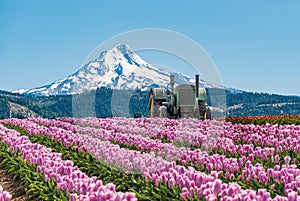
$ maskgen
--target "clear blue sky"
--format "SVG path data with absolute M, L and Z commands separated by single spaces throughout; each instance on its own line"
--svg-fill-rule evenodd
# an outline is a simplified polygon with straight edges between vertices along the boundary
M 300 95 L 300 1 L 277 1 L 273 0 L 259 1 L 252 0 L 244 1 L 201 1 L 197 0 L 181 1 L 163 1 L 159 0 L 149 1 L 114 1 L 70 1 L 52 0 L 47 1 L 31 0 L 27 1 L 1 0 L 0 8 L 0 89 L 11 90 L 22 88 L 34 88 L 68 76 L 76 71 L 89 53 L 102 42 L 117 34 L 134 29 L 143 28 L 161 28 L 173 30 L 189 37 L 202 46 L 214 61 L 226 86 L 238 88 L 250 91 L 259 91 L 273 93 Z M 161 56 L 151 58 L 145 54 L 147 62 L 172 66 L 172 60 L 169 64 L 167 59 L 160 61 Z

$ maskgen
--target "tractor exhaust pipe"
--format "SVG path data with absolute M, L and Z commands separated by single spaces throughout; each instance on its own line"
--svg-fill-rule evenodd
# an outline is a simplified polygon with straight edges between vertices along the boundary
M 174 92 L 174 83 L 175 85 L 174 78 L 174 74 L 171 74 L 170 77 L 170 82 L 171 90 L 171 94 L 175 93 Z
M 198 99 L 199 93 L 199 76 L 197 73 L 195 76 L 195 84 L 196 90 L 195 94 Z

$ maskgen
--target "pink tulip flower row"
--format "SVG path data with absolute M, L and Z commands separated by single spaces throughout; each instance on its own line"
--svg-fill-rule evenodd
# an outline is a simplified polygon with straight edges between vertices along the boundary
M 152 128 L 159 128 L 161 131 L 165 124 L 174 126 L 166 129 L 167 134 L 163 136 L 167 136 L 171 140 L 179 141 L 183 140 L 188 140 L 191 145 L 195 144 L 196 145 L 200 142 L 204 142 L 208 139 L 203 139 L 203 135 L 206 136 L 210 136 L 217 135 L 217 138 L 225 137 L 233 140 L 234 141 L 240 141 L 242 140 L 247 143 L 260 143 L 264 146 L 273 147 L 277 147 L 277 152 L 286 149 L 300 151 L 300 146 L 298 142 L 300 139 L 300 126 L 290 125 L 277 125 L 267 124 L 262 126 L 254 125 L 247 125 L 233 124 L 229 122 L 219 122 L 206 120 L 201 122 L 193 119 L 181 119 L 177 121 L 176 125 L 173 120 L 162 119 L 156 118 L 152 119 L 144 122 L 150 122 L 144 127 L 148 130 Z M 138 127 L 138 121 L 145 121 L 132 119 L 126 121 L 130 121 L 131 125 Z M 89 122 L 93 122 L 93 118 L 89 118 Z M 116 124 L 118 124 L 119 119 L 116 119 Z M 175 128 L 176 133 L 172 132 Z M 124 119 L 121 121 L 125 121 Z M 160 124 L 158 123 L 160 120 Z
M 141 123 L 142 122 L 137 119 L 115 118 L 108 118 L 104 119 L 90 118 L 75 119 L 69 118 L 59 118 L 59 120 L 67 122 L 82 126 L 83 127 L 91 127 L 107 129 L 111 130 L 116 131 L 119 133 L 123 133 L 133 135 L 140 135 L 145 137 L 149 137 L 156 138 L 161 135 L 167 131 L 174 130 L 177 128 L 173 127 L 166 127 L 162 121 L 162 119 L 156 118 L 154 118 L 150 120 L 146 118 L 140 118 L 144 121 L 149 123 L 145 124 L 141 124 Z M 168 123 L 168 119 L 164 119 L 164 122 Z M 168 133 L 167 137 L 172 138 L 170 137 L 171 133 Z
M 114 140 L 115 143 L 121 144 L 134 145 L 146 150 L 153 151 L 159 150 L 165 147 L 165 144 L 158 140 L 154 140 L 149 138 L 150 137 L 143 137 L 139 135 L 130 135 L 119 132 L 114 131 L 111 127 L 106 126 L 106 128 L 83 127 L 65 122 L 59 121 L 55 119 L 47 120 L 49 119 L 36 118 L 38 119 L 28 119 L 36 123 L 38 123 L 47 126 L 62 128 L 64 129 L 73 131 L 73 133 L 77 133 L 94 136 L 102 140 L 106 140 L 109 141 Z
M 131 171 L 139 173 L 144 173 L 148 179 L 151 179 L 149 175 L 156 176 L 156 183 L 158 180 L 161 172 L 167 172 L 168 170 L 163 168 L 167 166 L 170 163 L 166 161 L 159 157 L 155 157 L 154 153 L 149 154 L 145 153 L 141 153 L 137 151 L 122 149 L 117 145 L 112 144 L 107 141 L 103 141 L 99 140 L 87 135 L 76 135 L 71 132 L 68 133 L 70 138 L 76 137 L 77 139 L 73 141 L 76 143 L 79 148 L 85 150 L 93 155 L 100 160 L 104 160 L 107 164 L 116 164 L 120 170 Z M 25 128 L 26 130 L 30 130 L 30 134 L 41 134 L 43 133 L 59 141 L 63 142 L 67 146 L 69 144 L 64 142 L 65 138 L 64 137 L 63 129 L 58 130 L 54 128 L 50 129 L 27 120 L 10 119 L 8 120 L 4 120 L 8 123 L 16 125 Z M 192 182 L 190 178 L 179 174 L 182 181 L 182 186 L 188 186 Z M 51 133 L 54 131 L 59 131 L 61 132 Z M 182 172 L 183 175 L 186 172 Z M 58 136 L 62 135 L 63 137 Z M 184 167 L 181 168 L 185 169 Z
M 188 162 L 196 162 L 197 165 L 208 168 L 208 170 L 228 171 L 230 173 L 234 173 L 234 171 L 239 171 L 237 159 L 233 158 L 227 158 L 223 155 L 216 154 L 208 157 L 208 154 L 199 150 L 191 150 L 186 148 L 182 148 L 176 147 L 171 144 L 166 144 L 156 140 L 155 140 L 154 144 L 152 139 L 142 138 L 137 136 L 133 136 L 112 132 L 111 130 L 107 130 L 100 128 L 99 129 L 87 127 L 79 127 L 76 125 L 71 125 L 67 122 L 63 127 L 71 126 L 69 130 L 76 130 L 87 135 L 92 133 L 101 139 L 109 140 L 109 141 L 113 139 L 114 141 L 122 144 L 126 144 L 135 145 L 143 149 L 152 150 L 148 148 L 151 146 L 155 150 L 159 150 L 156 154 L 169 161 L 178 160 L 184 165 Z M 32 121 L 49 126 L 62 126 L 61 122 L 56 120 L 40 119 L 31 119 Z
M 165 153 L 164 157 L 169 160 L 172 158 L 170 156 L 175 156 L 183 158 L 184 159 L 180 161 L 184 164 L 190 161 L 197 160 L 197 165 L 201 165 L 211 171 L 216 170 L 220 172 L 223 171 L 227 172 L 226 174 L 226 178 L 230 178 L 234 176 L 233 175 L 234 171 L 239 171 L 243 166 L 246 161 L 250 161 L 247 164 L 255 158 L 253 157 L 259 157 L 264 158 L 268 161 L 268 156 L 273 155 L 275 150 L 272 148 L 266 148 L 262 149 L 257 147 L 255 151 L 253 150 L 253 146 L 248 147 L 246 146 L 245 148 L 247 151 L 252 150 L 254 154 L 251 154 L 247 157 L 244 156 L 238 160 L 233 158 L 227 158 L 223 155 L 216 154 L 211 156 L 205 155 L 203 154 L 206 152 L 202 152 L 198 150 L 194 151 L 186 150 L 182 153 L 179 152 L 180 149 L 171 145 L 167 149 L 163 150 L 170 153 Z M 243 169 L 243 173 L 248 172 L 253 175 L 253 177 L 249 176 L 247 177 L 243 174 L 240 179 L 247 179 L 245 180 L 253 179 L 257 179 L 261 183 L 265 183 L 270 180 L 271 176 L 269 178 L 263 169 L 258 174 L 257 170 L 249 169 L 248 165 Z M 291 189 L 288 184 L 286 187 L 286 195 L 294 190 L 298 190 L 295 187 Z M 237 145 L 241 152 L 245 151 L 242 145 Z M 280 177 L 285 177 L 285 174 Z M 274 170 L 268 169 L 272 172 Z M 198 157 L 201 155 L 202 153 L 202 157 Z M 261 165 L 257 167 L 263 167 Z M 281 175 L 280 171 L 278 175 Z M 259 177 L 255 175 L 261 175 Z M 298 181 L 293 181 L 294 183 Z M 172 152 L 173 149 L 173 154 Z
M 148 164 L 144 165 L 144 173 L 145 177 L 150 179 L 156 182 L 167 182 L 170 186 L 175 185 L 181 187 L 182 191 L 182 196 L 186 196 L 186 188 L 189 192 L 189 196 L 193 195 L 191 192 L 197 192 L 197 196 L 201 195 L 207 198 L 214 196 L 216 196 L 216 192 L 213 190 L 206 190 L 204 194 L 204 189 L 212 189 L 212 183 L 209 187 L 208 184 L 210 182 L 214 182 L 218 178 L 211 175 L 206 175 L 203 173 L 195 171 L 194 169 L 190 167 L 187 169 L 182 166 L 177 166 L 174 162 L 170 163 L 167 163 L 159 158 L 154 158 L 157 160 L 153 160 L 154 155 L 136 152 L 137 151 L 128 150 L 121 152 L 126 149 L 120 149 L 117 145 L 113 145 L 109 143 L 105 142 L 98 141 L 90 137 L 86 137 L 85 142 L 81 143 L 86 146 L 85 150 L 86 149 L 92 153 L 94 148 L 94 154 L 101 158 L 105 158 L 108 162 L 113 162 L 118 163 L 123 160 L 126 160 L 121 166 L 131 162 L 135 162 L 133 166 L 128 168 L 136 168 L 142 170 L 140 165 L 144 163 L 142 162 L 147 160 Z M 232 183 L 227 186 L 225 185 L 223 190 L 227 193 L 222 198 L 232 197 L 230 192 L 233 184 L 238 186 L 238 184 Z M 234 194 L 234 196 L 240 196 L 244 195 L 245 196 L 249 194 L 249 192 L 238 190 Z M 139 154 L 145 156 L 150 155 L 150 157 L 145 157 L 140 160 L 135 160 L 140 158 Z M 160 161 L 163 165 L 158 169 L 160 163 L 156 162 Z M 133 156 L 129 154 L 130 157 L 128 157 L 128 153 L 132 152 Z M 275 200 L 280 200 L 280 197 L 276 197 Z M 110 157 L 104 157 L 106 153 Z M 155 171 L 151 171 L 151 168 L 155 168 Z M 116 159 L 113 161 L 109 161 L 107 160 L 112 159 Z M 99 146 L 103 142 L 103 147 Z M 124 166 L 126 170 L 129 166 Z M 36 127 L 40 127 L 39 125 L 35 124 Z M 27 122 L 26 126 L 30 122 Z M 284 198 L 281 199 L 285 200 Z
M 157 139 L 157 138 L 161 138 L 165 137 L 172 142 L 178 140 L 179 143 L 182 139 L 180 136 L 181 132 L 183 134 L 189 132 L 195 132 L 194 127 L 189 127 L 188 122 L 184 123 L 177 123 L 181 120 L 175 120 L 156 118 L 148 119 L 142 118 L 143 120 L 136 119 L 114 118 L 108 120 L 111 126 L 113 126 L 108 129 L 124 133 L 127 133 L 131 135 L 140 135 L 149 137 Z M 95 127 L 99 127 L 100 124 L 102 128 L 107 128 L 109 127 L 104 127 L 106 119 L 86 118 L 82 119 L 76 120 L 76 124 L 81 125 L 87 125 Z M 114 120 L 114 124 L 110 122 Z M 178 135 L 178 139 L 175 139 L 177 135 Z M 147 123 L 140 123 L 145 122 Z M 202 132 L 197 132 L 200 133 Z M 204 137 L 206 136 L 201 136 Z
M 227 158 L 223 155 L 215 154 L 211 156 L 207 156 L 206 152 L 202 152 L 198 150 L 191 151 L 190 149 L 179 148 L 174 146 L 170 144 L 161 143 L 160 141 L 154 140 L 148 138 L 144 138 L 137 136 L 131 136 L 100 128 L 99 129 L 87 127 L 82 128 L 82 127 L 63 122 L 66 124 L 62 126 L 66 129 L 69 125 L 70 130 L 75 130 L 85 134 L 89 134 L 93 133 L 93 135 L 105 140 L 113 140 L 121 144 L 125 144 L 134 145 L 140 148 L 148 150 L 160 150 L 156 153 L 163 158 L 170 161 L 178 159 L 184 164 L 188 162 L 193 162 L 198 165 L 203 165 L 208 168 L 208 170 L 228 171 L 229 173 L 233 173 L 234 171 L 238 171 L 243 165 L 248 160 L 252 161 L 256 158 L 259 157 L 265 161 L 269 160 L 268 156 L 272 156 L 273 162 L 278 162 L 278 156 L 274 158 L 275 148 L 262 148 L 258 147 L 254 148 L 253 144 L 245 145 L 233 145 L 231 139 L 229 143 L 222 143 L 227 141 L 224 139 L 218 139 L 214 145 L 216 149 L 222 149 L 225 153 L 228 149 L 232 154 L 238 153 L 244 156 L 238 161 L 233 158 Z M 48 126 L 54 126 L 59 127 L 63 123 L 57 120 L 39 119 L 32 119 L 36 122 L 44 124 Z M 92 123 L 92 118 L 89 118 L 88 121 Z M 246 153 L 250 156 L 244 157 Z M 106 126 L 107 129 L 110 129 L 110 127 Z M 94 120 L 99 121 L 95 117 Z
M 259 157 L 265 161 L 267 161 L 269 156 L 273 156 L 276 152 L 278 155 L 281 151 L 290 150 L 300 151 L 300 147 L 299 143 L 300 137 L 300 126 L 290 125 L 282 126 L 267 124 L 263 126 L 247 125 L 234 125 L 229 122 L 204 121 L 199 124 L 200 121 L 198 121 L 191 119 L 186 120 L 180 120 L 181 124 L 175 124 L 176 129 L 180 126 L 185 125 L 186 127 L 185 131 L 181 130 L 176 132 L 174 139 L 177 139 L 177 142 L 187 141 L 187 145 L 195 145 L 202 144 L 203 149 L 217 150 L 221 149 L 224 153 L 228 151 L 232 154 L 239 154 L 244 155 L 248 154 L 247 160 L 252 160 Z M 88 122 L 96 126 L 98 121 L 102 121 L 102 126 L 104 120 L 99 120 L 95 118 L 89 118 L 80 121 L 85 121 L 87 126 Z M 251 141 L 248 135 L 248 129 L 250 132 L 250 136 L 252 132 L 263 132 L 259 134 L 257 133 L 252 134 L 259 137 L 260 140 L 256 139 Z M 165 119 L 159 120 L 158 118 L 153 120 L 143 121 L 148 122 L 155 121 L 155 125 L 159 125 L 158 122 L 160 120 L 163 125 L 167 120 Z M 233 141 L 241 141 L 241 139 L 251 144 L 239 145 L 235 145 Z M 269 146 L 264 148 L 256 147 L 254 150 L 254 146 L 252 143 Z M 119 125 L 119 121 L 126 122 L 126 119 L 116 118 L 115 124 Z M 127 119 L 127 122 L 138 122 L 136 119 Z M 134 132 L 134 128 L 130 130 L 122 131 L 127 133 Z M 208 133 L 216 133 L 219 132 L 218 136 L 208 135 Z M 190 133 L 188 128 L 193 129 Z M 168 130 L 165 136 L 168 136 Z M 272 137 L 273 133 L 277 135 Z M 111 120 L 110 118 L 110 125 L 112 125 Z M 136 123 L 132 125 L 140 125 Z M 120 124 L 124 126 L 124 123 Z M 275 159 L 274 162 L 278 162 Z
M 165 123 L 166 119 L 158 119 L 152 118 L 157 121 L 155 122 L 157 133 L 161 134 L 161 133 L 169 139 L 174 138 L 173 141 L 187 146 L 197 146 L 202 142 L 203 149 L 207 149 L 211 148 L 214 150 L 223 149 L 224 153 L 229 147 L 229 151 L 233 154 L 240 150 L 244 155 L 247 150 L 241 150 L 240 145 L 234 145 L 233 141 L 230 139 L 218 136 L 207 136 L 208 131 L 212 133 L 216 133 L 222 130 L 220 122 L 210 121 L 214 123 L 209 123 L 209 121 L 204 121 L 201 129 L 195 128 L 196 123 L 193 122 L 196 120 L 190 120 L 194 123 L 189 126 L 189 125 L 180 124 L 181 128 L 178 130 L 179 126 L 171 129 L 165 127 L 158 124 L 158 120 L 162 121 L 161 124 Z M 85 126 L 84 129 L 74 125 L 77 128 L 71 127 L 71 130 L 75 130 L 82 133 L 91 133 L 95 134 L 99 137 L 104 139 L 109 140 L 110 134 L 111 133 L 118 133 L 121 138 L 120 133 L 129 134 L 131 141 L 127 139 L 120 139 L 119 141 L 124 141 L 131 145 L 133 143 L 139 141 L 139 145 L 144 144 L 139 140 L 135 140 L 136 135 L 151 137 L 155 137 L 159 134 L 150 134 L 149 133 L 150 128 L 146 127 L 144 131 L 140 130 L 136 123 L 131 125 L 127 125 L 124 127 L 126 120 L 122 118 L 118 118 L 114 119 L 115 124 L 112 123 L 112 119 L 109 119 L 109 124 L 105 125 L 104 121 L 103 119 L 89 118 L 83 118 L 85 119 L 73 120 L 73 122 L 79 122 L 79 125 Z M 151 147 L 154 143 L 155 144 L 160 147 L 164 147 L 163 144 L 156 141 L 151 142 L 146 137 L 147 145 L 149 146 L 153 149 L 158 150 L 157 147 Z M 98 129 L 92 129 L 86 126 L 93 126 L 99 128 L 105 127 L 105 129 L 101 129 L 100 128 L 101 132 L 97 132 Z M 49 125 L 55 126 L 55 120 L 48 120 L 53 122 L 51 123 L 47 123 Z M 134 122 L 138 120 L 132 119 L 127 119 L 127 123 L 128 122 Z M 110 133 L 106 133 L 102 130 L 109 130 Z M 115 129 L 118 124 L 119 129 Z M 247 153 L 252 153 L 250 149 Z M 132 133 L 137 133 L 133 136 Z M 47 120 L 42 123 L 46 123 Z M 114 125 L 111 128 L 110 125 Z M 188 121 L 183 123 L 188 123 Z M 119 130 L 119 132 L 115 131 Z
M 239 164 L 243 164 L 247 161 L 249 160 L 248 165 L 243 169 L 243 173 L 242 177 L 245 178 L 244 172 L 248 172 L 254 176 L 253 179 L 258 179 L 261 183 L 265 183 L 266 181 L 270 180 L 271 177 L 267 177 L 266 171 L 259 171 L 259 174 L 258 174 L 257 170 L 250 169 L 248 168 L 252 166 L 253 165 L 249 166 L 250 162 L 251 161 L 257 157 L 259 157 L 263 159 L 264 160 L 268 160 L 268 156 L 272 156 L 272 161 L 275 162 L 279 162 L 279 156 L 277 155 L 276 154 L 275 159 L 273 156 L 275 152 L 275 148 L 267 148 L 269 147 L 263 148 L 257 147 L 254 151 L 254 147 L 251 143 L 250 145 L 236 145 L 234 149 L 230 151 L 232 154 L 239 153 L 243 155 L 247 153 L 251 153 L 247 158 L 245 157 L 240 158 L 239 163 Z M 287 195 L 291 192 L 298 189 L 299 187 L 295 184 L 299 184 L 298 178 L 297 176 L 297 180 L 295 180 L 295 176 L 292 180 L 290 179 L 290 183 L 286 183 L 287 180 L 282 179 L 281 183 L 282 182 L 286 184 L 286 186 L 285 191 Z M 277 170 L 277 175 L 282 178 L 286 178 L 286 176 L 284 173 L 287 170 L 284 168 L 280 171 Z M 210 163 L 209 162 L 207 166 L 209 170 L 211 168 L 212 164 L 218 164 L 218 161 L 222 161 L 222 159 L 220 160 L 216 160 Z M 289 156 L 284 159 L 288 164 L 290 161 Z M 222 168 L 222 166 L 218 166 L 220 167 L 215 170 L 229 169 L 227 168 Z M 201 157 L 200 160 L 205 160 L 210 157 Z M 268 169 L 269 172 L 274 172 L 274 170 L 272 169 Z M 287 128 L 285 131 L 285 135 L 288 135 Z M 258 164 L 257 168 L 258 167 L 262 167 L 262 165 Z M 247 177 L 247 180 L 251 178 L 252 177 Z M 297 172 L 298 171 L 300 170 L 296 168 Z M 200 162 L 201 165 L 204 162 Z M 290 166 L 294 168 L 296 167 L 294 166 Z M 256 175 L 260 175 L 259 178 Z M 292 176 L 288 177 L 287 178 L 292 178 L 290 177 Z M 221 147 L 220 144 L 219 147 Z M 189 161 L 189 159 L 186 160 Z M 265 131 L 266 133 L 266 128 Z M 297 162 L 296 160 L 295 163 Z M 275 179 L 276 181 L 276 176 Z
M 208 154 L 198 149 L 193 151 L 188 148 L 176 147 L 172 144 L 167 144 L 157 140 L 153 140 L 148 138 L 144 138 L 139 136 L 133 136 L 127 135 L 120 133 L 116 133 L 110 130 L 107 130 L 100 128 L 99 129 L 87 127 L 82 128 L 75 125 L 69 125 L 71 130 L 76 130 L 87 135 L 97 136 L 98 138 L 110 141 L 113 140 L 121 144 L 125 144 L 134 145 L 139 148 L 148 150 L 152 151 L 155 150 L 159 151 L 156 154 L 169 161 L 178 160 L 184 165 L 188 162 L 195 162 L 199 165 L 202 165 L 206 167 L 210 170 L 227 171 L 234 174 L 234 171 L 239 171 L 237 159 L 233 158 L 227 158 L 223 155 L 215 154 L 209 157 Z M 34 121 L 48 126 L 54 126 L 58 127 L 62 124 L 56 120 L 39 119 Z M 62 125 L 65 127 L 68 125 Z
M 275 186 L 275 183 L 280 184 L 284 183 L 284 187 L 285 193 L 287 196 L 290 192 L 297 191 L 295 192 L 300 191 L 300 171 L 297 167 L 296 165 L 290 165 L 286 164 L 281 166 L 277 165 L 273 168 L 264 169 L 263 165 L 257 163 L 254 167 L 249 160 L 247 162 L 241 176 L 239 176 L 243 179 L 247 179 L 245 180 L 250 181 L 250 179 L 258 180 L 259 182 L 264 184 L 269 183 L 274 183 L 273 186 Z
M 142 153 L 135 151 L 124 149 L 120 149 L 119 145 L 113 145 L 106 141 L 106 142 L 101 141 L 89 136 L 82 136 L 81 141 L 84 146 L 85 150 L 94 155 L 99 159 L 104 159 L 107 163 L 112 164 L 116 164 L 120 168 L 124 168 L 125 170 L 134 171 L 144 172 L 145 177 L 156 182 L 160 181 L 167 182 L 161 174 L 167 174 L 170 168 L 164 168 L 171 164 L 167 162 L 158 157 L 155 157 L 153 153 L 151 154 Z M 186 170 L 184 167 L 175 165 L 176 168 L 180 167 L 180 174 L 174 174 L 178 175 L 176 181 L 178 186 L 182 188 L 185 187 L 193 187 L 189 185 L 195 181 L 193 181 L 194 177 L 188 172 L 197 172 L 193 169 Z M 31 129 L 31 133 L 35 133 L 34 127 L 36 127 L 36 132 L 37 134 L 41 133 L 41 130 L 48 133 L 50 136 L 50 130 L 37 124 L 24 120 L 7 120 L 14 124 L 23 127 L 27 130 L 27 127 Z M 56 138 L 59 140 L 63 140 L 65 138 Z M 190 176 L 186 176 L 187 173 Z M 201 186 L 201 183 L 197 184 Z M 56 137 L 58 135 L 53 135 Z M 172 163 L 173 165 L 176 163 Z
M 25 161 L 31 164 L 37 164 L 37 171 L 44 173 L 45 180 L 50 180 L 52 177 L 57 183 L 57 188 L 65 191 L 70 192 L 76 191 L 78 193 L 72 193 L 70 196 L 70 200 L 88 200 L 92 201 L 101 200 L 128 200 L 132 201 L 137 200 L 134 193 L 130 193 L 115 192 L 115 186 L 112 184 L 103 185 L 101 180 L 99 180 L 95 177 L 89 177 L 85 174 L 79 170 L 77 166 L 74 166 L 72 161 L 66 161 L 62 160 L 62 153 L 57 153 L 51 152 L 51 149 L 44 146 L 35 143 L 31 143 L 27 136 L 22 136 L 16 131 L 7 129 L 0 124 L 0 136 L 3 142 L 9 146 L 9 150 L 14 151 L 20 151 Z
M 300 153 L 300 147 L 299 143 L 300 137 L 300 126 L 292 125 L 276 125 L 268 124 L 260 126 L 251 124 L 245 125 L 237 124 L 237 125 L 227 122 L 224 126 L 225 131 L 222 136 L 226 137 L 238 142 L 242 140 L 246 143 L 260 144 L 263 146 L 272 147 L 276 147 L 277 154 L 278 153 L 283 150 L 294 150 Z
M 175 143 L 187 146 L 198 146 L 199 144 L 204 142 L 203 148 L 209 147 L 207 148 L 215 147 L 216 144 L 222 144 L 221 148 L 222 147 L 226 147 L 235 146 L 231 140 L 222 139 L 218 138 L 210 137 L 212 139 L 207 140 L 207 136 L 201 134 L 201 132 L 205 133 L 205 129 L 193 129 L 192 125 L 189 127 L 186 122 L 179 124 L 181 127 L 177 127 L 163 126 L 166 124 L 171 124 L 167 121 L 173 122 L 177 121 L 165 119 L 154 118 L 149 121 L 144 120 L 142 121 L 150 122 L 149 126 L 155 119 L 154 126 L 150 127 L 151 126 L 139 127 L 141 126 L 135 122 L 138 120 L 132 119 L 119 118 L 111 119 L 107 119 L 86 118 L 82 119 L 76 120 L 71 121 L 85 127 L 82 129 L 78 128 L 76 129 L 82 133 L 92 133 L 103 139 L 110 140 L 110 133 L 114 133 L 118 133 L 118 138 L 115 138 L 114 141 L 120 143 L 126 143 L 130 145 L 136 145 L 143 148 L 153 150 L 160 150 L 163 148 L 165 148 L 164 143 L 160 143 L 156 140 L 151 141 L 146 137 L 158 138 L 156 136 L 165 137 Z M 204 126 L 213 128 L 218 127 L 215 125 L 211 126 L 206 120 Z M 106 134 L 103 130 L 98 132 L 99 128 L 104 128 L 111 132 Z M 98 129 L 89 129 L 85 126 L 92 126 L 98 128 Z M 120 133 L 126 134 L 125 140 Z M 142 136 L 147 138 L 134 137 L 136 136 Z M 105 124 L 106 119 L 110 123 Z M 224 146 L 224 142 L 227 142 L 226 146 Z M 132 124 L 125 123 L 127 122 L 132 122 Z M 173 157 L 178 158 L 178 155 Z M 214 124 L 220 124 L 215 122 L 214 122 Z M 112 123 L 113 120 L 116 123 Z M 218 132 L 215 129 L 214 132 Z M 209 131 L 213 132 L 212 129 Z
M 159 132 L 168 132 L 164 135 L 171 141 L 177 137 L 179 141 L 183 139 L 190 138 L 190 144 L 194 143 L 198 143 L 204 140 L 203 135 L 205 136 L 213 134 L 217 134 L 218 137 L 225 137 L 237 141 L 241 141 L 242 139 L 247 143 L 260 143 L 264 146 L 277 147 L 281 146 L 282 149 L 287 146 L 291 148 L 298 145 L 300 130 L 300 126 L 290 125 L 275 125 L 267 124 L 262 126 L 233 124 L 230 122 L 219 122 L 206 120 L 201 122 L 193 119 L 186 119 L 174 120 L 155 118 L 148 119 L 146 118 L 135 119 L 117 118 L 105 119 L 85 118 L 77 120 L 73 119 L 72 122 L 75 123 L 98 127 L 108 127 L 113 125 L 114 130 L 125 132 L 133 134 L 135 129 L 140 133 L 148 133 L 151 137 L 159 135 Z M 139 128 L 145 128 L 140 131 Z M 105 124 L 105 122 L 109 122 L 109 124 Z

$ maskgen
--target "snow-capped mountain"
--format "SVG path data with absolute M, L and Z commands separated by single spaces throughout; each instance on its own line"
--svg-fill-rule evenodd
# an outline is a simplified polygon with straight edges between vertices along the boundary
M 119 45 L 107 51 L 101 53 L 98 58 L 86 64 L 75 73 L 65 79 L 58 80 L 48 85 L 28 90 L 23 90 L 18 92 L 32 95 L 41 96 L 72 94 L 82 93 L 87 91 L 94 90 L 100 87 L 104 87 L 114 89 L 136 89 L 147 90 L 153 87 L 166 87 L 169 83 L 170 72 L 156 67 L 146 62 L 127 45 Z M 194 84 L 194 78 L 180 73 L 175 73 L 175 84 Z M 201 81 L 200 82 L 200 87 L 221 87 Z

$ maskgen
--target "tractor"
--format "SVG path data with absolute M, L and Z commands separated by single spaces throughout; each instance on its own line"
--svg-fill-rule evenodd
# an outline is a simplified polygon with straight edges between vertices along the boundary
M 199 88 L 199 75 L 194 76 L 196 81 L 195 85 L 191 85 L 185 84 L 179 85 L 174 89 L 174 75 L 170 75 L 170 81 L 171 91 L 167 88 L 150 88 L 149 105 L 149 117 L 162 117 L 160 107 L 165 107 L 167 111 L 167 117 L 175 119 L 180 118 L 188 118 L 188 117 L 200 119 L 202 120 L 207 119 L 211 119 L 211 110 L 207 103 L 207 97 L 205 88 Z

